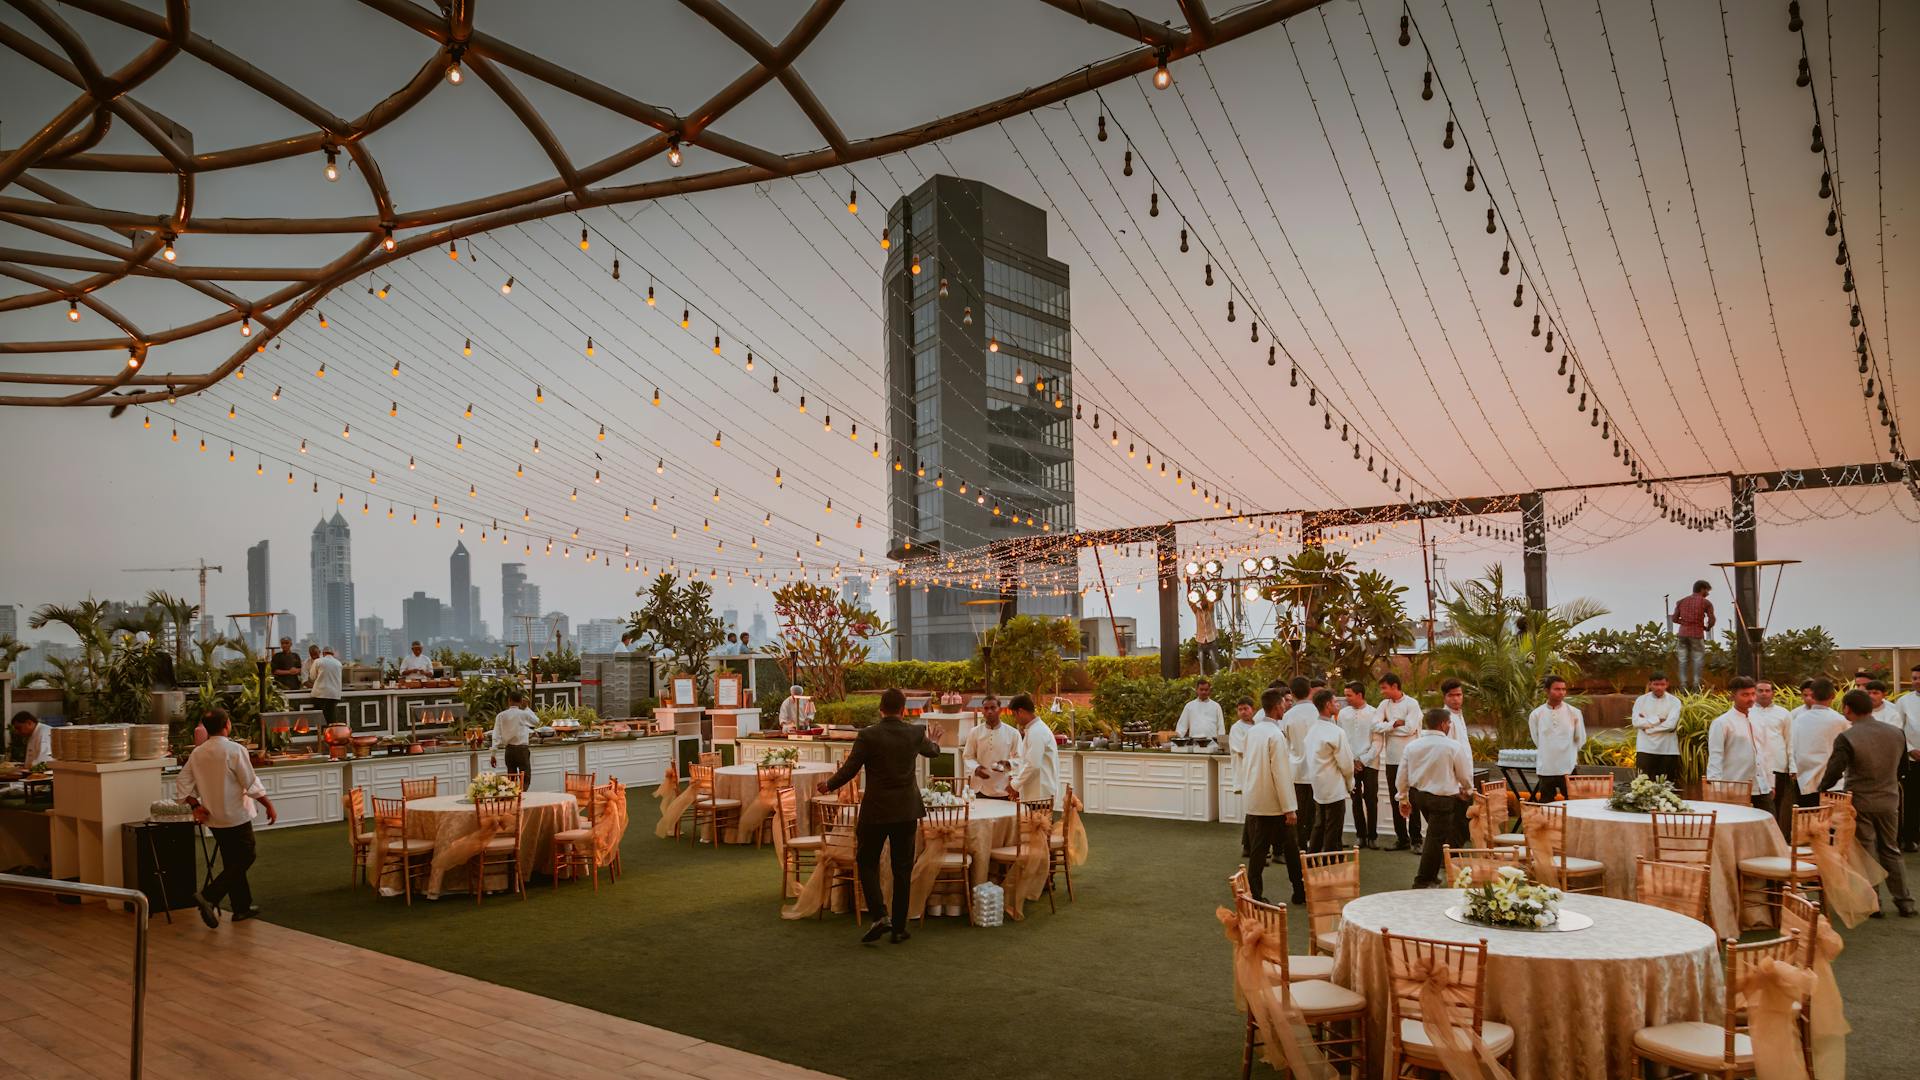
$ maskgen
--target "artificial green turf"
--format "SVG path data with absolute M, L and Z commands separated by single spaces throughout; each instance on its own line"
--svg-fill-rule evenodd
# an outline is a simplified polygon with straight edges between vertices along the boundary
M 1030 906 L 1028 921 L 987 931 L 953 919 L 930 919 L 907 944 L 861 946 L 849 915 L 789 923 L 777 918 L 777 870 L 772 850 L 655 840 L 656 801 L 635 791 L 619 885 L 532 886 L 527 901 L 496 895 L 477 907 L 465 895 L 407 906 L 347 885 L 348 852 L 344 826 L 320 826 L 263 833 L 252 878 L 257 901 L 276 923 L 857 1080 L 936 1074 L 1028 1076 L 1039 1061 L 1051 1077 L 1228 1076 L 1238 1069 L 1243 1022 L 1232 1006 L 1228 948 L 1213 912 L 1237 863 L 1239 826 L 1089 815 L 1092 860 L 1075 873 L 1076 902 Z M 1908 1038 L 1920 977 L 1920 921 L 1886 918 L 1845 933 L 1847 948 L 1836 965 L 1853 1027 L 1848 1059 L 1854 1080 L 1913 1076 Z M 1416 863 L 1412 853 L 1364 852 L 1362 884 L 1368 892 L 1409 887 Z M 1303 914 L 1294 914 L 1294 952 L 1304 952 Z M 1269 891 L 1284 896 L 1284 871 L 1270 869 Z M 1578 1001 L 1554 1001 L 1541 1008 L 1579 1008 Z M 644 986 L 672 988 L 647 997 Z

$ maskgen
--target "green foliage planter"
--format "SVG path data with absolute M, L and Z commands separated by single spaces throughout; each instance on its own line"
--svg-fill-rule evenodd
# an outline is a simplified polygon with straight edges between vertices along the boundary
M 980 667 L 975 661 L 932 662 L 928 661 L 886 661 L 861 663 L 850 667 L 847 674 L 847 689 L 853 692 L 882 690 L 893 687 L 941 692 L 978 690 L 980 683 Z
M 874 695 L 852 697 L 842 701 L 821 703 L 816 706 L 816 722 L 823 725 L 834 725 L 864 727 L 877 722 L 880 717 L 879 697 Z
M 1154 731 L 1173 730 L 1186 702 L 1193 698 L 1198 676 L 1171 680 L 1155 676 L 1143 678 L 1110 677 L 1095 690 L 1092 703 L 1094 719 L 1102 726 L 1117 729 L 1144 722 Z M 1243 697 L 1251 699 L 1256 707 L 1270 680 L 1263 674 L 1248 670 L 1219 673 L 1211 678 L 1214 699 L 1220 702 L 1224 716 L 1231 720 L 1236 702 Z

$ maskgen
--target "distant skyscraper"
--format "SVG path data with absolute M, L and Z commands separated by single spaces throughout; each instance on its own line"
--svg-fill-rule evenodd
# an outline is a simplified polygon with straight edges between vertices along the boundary
M 753 615 L 751 627 L 751 637 L 756 644 L 763 644 L 769 641 L 767 620 L 764 612 L 756 610 Z
M 271 610 L 269 578 L 269 541 L 264 539 L 247 549 L 247 591 L 249 612 L 265 612 Z M 263 645 L 268 631 L 265 617 L 251 618 L 247 631 L 249 641 L 257 649 Z
M 545 639 L 540 645 L 540 652 L 555 645 L 556 639 L 571 642 L 571 630 L 569 617 L 560 611 L 547 612 L 543 619 Z
M 470 557 L 463 542 L 458 542 L 449 559 L 450 571 L 450 590 L 449 597 L 452 614 L 450 624 L 442 628 L 444 635 L 464 640 L 473 636 L 473 621 L 474 617 Z
M 402 600 L 404 633 L 409 642 L 418 641 L 426 645 L 441 636 L 441 620 L 443 605 L 441 601 L 418 590 L 411 596 Z
M 628 624 L 624 619 L 594 619 L 581 624 L 577 629 L 577 648 L 580 653 L 611 653 L 627 630 Z
M 286 637 L 297 643 L 301 640 L 296 616 L 289 611 L 282 609 L 274 618 L 273 633 L 275 637 Z
M 720 615 L 723 626 L 727 632 L 737 632 L 739 628 L 739 614 L 738 609 L 723 609 Z
M 888 221 L 894 241 L 883 272 L 887 398 L 891 415 L 887 469 L 893 554 L 900 557 L 958 552 L 998 541 L 1074 529 L 1073 449 L 1068 266 L 1047 256 L 1046 212 L 980 182 L 940 175 L 893 204 Z M 970 657 L 977 638 L 964 602 L 979 594 L 940 586 L 908 586 L 903 578 L 895 587 L 893 610 L 900 659 L 947 660 Z M 1070 589 L 1065 597 L 1017 597 L 1021 613 L 1077 616 L 1078 592 Z
M 315 643 L 331 647 L 343 662 L 352 661 L 355 655 L 355 601 L 351 570 L 350 530 L 346 520 L 337 509 L 332 518 L 318 523 L 313 531 L 310 560 Z
M 463 635 L 466 639 L 476 641 L 484 640 L 486 636 L 484 619 L 482 619 L 481 590 L 479 586 L 469 586 L 468 621 Z
M 523 564 L 507 563 L 502 565 L 501 597 L 503 620 L 501 633 L 503 641 L 524 646 L 530 642 L 536 642 L 543 632 L 539 625 L 531 626 L 523 620 L 529 617 L 536 619 L 540 616 L 540 592 L 538 587 L 529 582 Z
M 11 604 L 0 604 L 0 634 L 12 635 L 17 637 L 19 628 L 19 609 L 17 605 Z
M 855 575 L 844 578 L 841 585 L 840 596 L 842 600 L 865 608 L 870 606 L 871 592 L 871 584 L 867 578 Z
M 389 646 L 389 630 L 381 616 L 369 616 L 357 619 L 356 644 L 356 655 L 369 662 L 377 662 L 392 658 Z

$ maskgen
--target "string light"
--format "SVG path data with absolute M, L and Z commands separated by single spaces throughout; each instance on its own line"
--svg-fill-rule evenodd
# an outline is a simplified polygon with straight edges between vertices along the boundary
M 580 250 L 586 251 L 590 248 L 588 229 L 583 226 L 581 230 L 579 245 Z
M 500 289 L 501 295 L 510 295 L 515 283 L 515 278 L 510 275 L 506 281 L 501 285 Z
M 471 358 L 473 350 L 471 339 L 470 337 L 465 339 L 465 343 L 463 347 L 463 356 Z
M 325 178 L 330 182 L 338 181 L 337 152 L 333 147 L 329 146 L 324 149 L 326 163 L 324 169 Z
M 1157 65 L 1153 75 L 1153 85 L 1158 89 L 1164 90 L 1172 84 L 1172 77 L 1168 64 L 1169 50 L 1163 46 L 1156 54 Z
M 77 300 L 70 299 L 67 317 L 69 321 L 77 323 L 80 319 L 80 311 L 78 305 Z
M 382 245 L 385 251 L 392 252 L 396 247 L 393 226 L 389 225 L 382 225 L 383 233 Z M 171 244 L 168 245 L 166 257 L 172 262 Z
M 449 241 L 448 256 L 451 261 L 458 261 L 459 255 L 456 239 Z
M 164 234 L 162 254 L 163 259 L 171 263 L 177 260 L 177 254 L 175 250 L 173 233 Z M 392 250 L 393 245 L 391 237 L 391 230 L 389 230 L 386 244 L 387 250 Z
M 683 158 L 680 148 L 678 138 L 669 136 L 667 147 L 668 160 L 672 166 L 677 168 L 681 165 Z

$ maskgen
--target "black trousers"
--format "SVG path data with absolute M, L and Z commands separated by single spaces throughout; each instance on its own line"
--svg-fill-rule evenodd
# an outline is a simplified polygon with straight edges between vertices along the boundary
M 1317 821 L 1313 789 L 1311 784 L 1295 783 L 1296 819 L 1295 830 L 1297 847 L 1302 851 L 1312 851 Z
M 1542 802 L 1552 802 L 1556 793 L 1564 800 L 1568 795 L 1569 791 L 1565 775 L 1551 776 L 1541 775 L 1537 777 L 1535 792 L 1535 800 Z
M 1445 884 L 1439 880 L 1443 869 L 1443 848 L 1448 846 L 1459 848 L 1468 846 L 1464 802 L 1454 796 L 1435 795 L 1421 790 L 1414 790 L 1409 793 L 1414 814 L 1424 814 L 1427 820 L 1427 831 L 1414 884 L 1416 888 Z
M 323 725 L 330 725 L 336 722 L 340 722 L 340 712 L 341 700 L 336 698 L 328 698 L 314 697 L 309 699 L 309 703 L 320 711 L 323 717 Z
M 530 786 L 531 778 L 531 760 L 530 745 L 511 745 L 504 748 L 504 753 L 507 773 L 512 774 L 517 773 L 521 775 L 523 788 Z
M 1646 752 L 1636 752 L 1635 767 L 1642 773 L 1653 778 L 1666 778 L 1678 788 L 1681 783 L 1680 754 L 1662 754 Z
M 1284 860 L 1294 896 L 1304 893 L 1304 880 L 1294 828 L 1280 815 L 1249 815 L 1247 819 L 1251 826 L 1252 844 L 1247 864 L 1249 886 L 1257 899 L 1265 900 L 1264 881 L 1264 870 L 1273 852 L 1278 851 Z
M 1397 811 L 1392 814 L 1394 829 L 1397 840 L 1410 842 L 1416 848 L 1422 843 L 1422 828 L 1420 807 L 1415 803 L 1410 815 L 1403 818 Z M 1387 786 L 1390 793 L 1398 792 L 1397 778 L 1400 767 L 1398 764 L 1386 764 Z
M 1916 762 L 1910 757 L 1905 757 L 1901 764 L 1901 779 L 1902 795 L 1899 822 L 1899 840 L 1902 846 L 1920 842 L 1920 762 Z
M 1309 850 L 1313 852 L 1325 852 L 1341 850 L 1345 821 L 1345 800 L 1332 803 L 1315 805 L 1315 822 Z
M 1240 844 L 1243 859 L 1250 854 L 1252 837 L 1251 819 L 1243 817 L 1243 827 Z
M 1771 815 L 1775 812 L 1775 795 L 1770 792 L 1761 794 L 1754 794 L 1750 796 L 1750 803 L 1754 808 L 1762 810 Z
M 1797 804 L 1797 779 L 1793 773 L 1774 772 L 1774 813 L 1782 834 L 1790 840 L 1792 835 L 1792 811 Z
M 1357 840 L 1371 841 L 1378 838 L 1378 826 L 1379 770 L 1368 766 L 1356 764 L 1352 802 L 1354 827 Z
M 224 899 L 231 898 L 230 909 L 237 914 L 253 908 L 253 900 L 247 874 L 256 857 L 256 844 L 252 823 L 228 827 L 210 827 L 221 861 L 221 870 L 202 890 L 202 896 L 217 908 Z
M 856 864 L 867 907 L 876 920 L 887 920 L 891 912 L 896 920 L 890 923 L 897 929 L 904 929 L 910 907 L 911 881 L 918 821 L 910 820 L 895 822 L 858 822 L 856 829 Z M 892 878 L 892 902 L 890 907 L 883 896 L 879 872 L 881 848 L 888 847 Z

